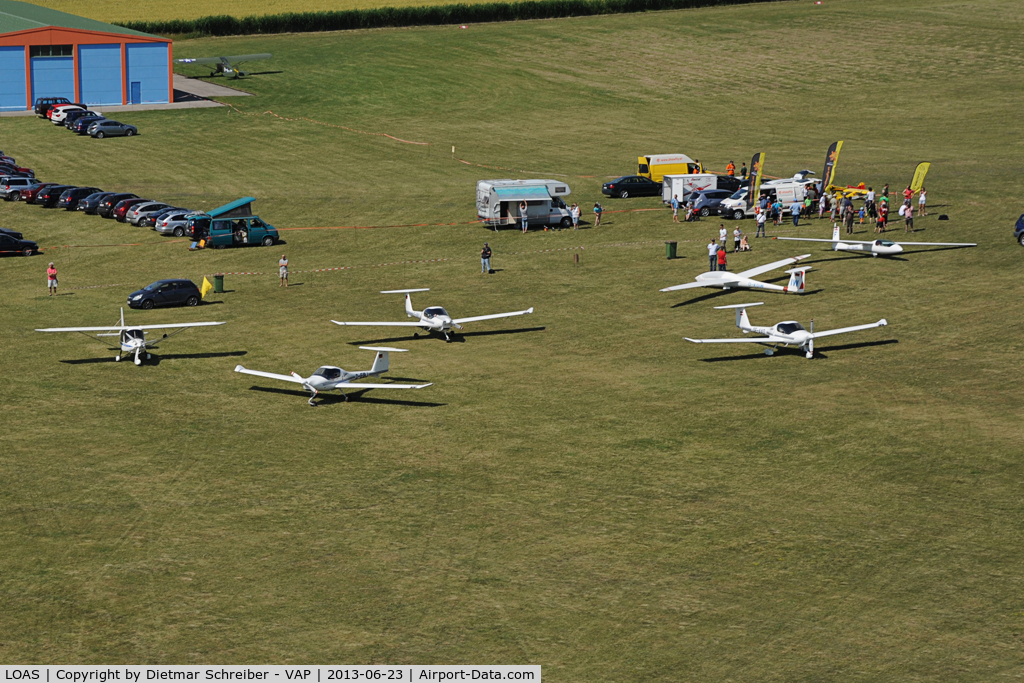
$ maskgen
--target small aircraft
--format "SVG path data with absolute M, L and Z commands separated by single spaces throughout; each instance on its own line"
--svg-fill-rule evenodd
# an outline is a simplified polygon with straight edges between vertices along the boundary
M 840 229 L 837 223 L 834 227 L 832 239 L 781 237 L 773 238 L 778 240 L 824 242 L 832 244 L 833 251 L 840 251 L 870 254 L 875 257 L 880 256 L 890 256 L 902 253 L 907 248 L 935 246 L 950 247 L 976 247 L 977 243 L 940 243 L 918 242 L 897 242 L 879 239 L 871 241 L 861 241 L 840 239 Z
M 205 322 L 170 324 L 140 325 L 126 325 L 124 321 L 124 313 L 122 306 L 120 320 L 117 325 L 102 327 L 75 327 L 36 329 L 37 332 L 77 332 L 101 341 L 106 341 L 101 337 L 119 337 L 120 353 L 113 359 L 117 362 L 133 354 L 135 365 L 140 366 L 143 359 L 148 360 L 152 357 L 147 349 L 189 328 L 197 327 L 222 325 L 226 322 Z M 157 329 L 179 329 L 171 334 L 164 334 L 158 339 L 146 340 L 147 331 Z M 88 334 L 92 332 L 99 334 Z
M 437 306 L 428 307 L 421 311 L 417 311 L 412 308 L 410 293 L 417 292 L 430 291 L 429 288 L 392 290 L 380 291 L 383 294 L 405 293 L 405 305 L 407 317 L 419 318 L 419 322 L 343 322 L 332 320 L 335 324 L 343 326 L 406 326 L 423 328 L 428 332 L 439 332 L 444 334 L 446 341 L 451 342 L 450 334 L 453 328 L 461 330 L 463 323 L 510 317 L 533 313 L 533 307 L 526 310 L 504 313 L 453 319 L 444 308 Z
M 746 312 L 747 307 L 763 305 L 763 302 L 714 307 L 718 309 L 736 309 L 736 326 L 745 333 L 755 332 L 766 336 L 749 338 L 713 339 L 700 339 L 684 338 L 688 341 L 695 343 L 758 343 L 766 346 L 765 355 L 772 356 L 780 345 L 786 347 L 793 345 L 805 351 L 806 358 L 812 358 L 814 351 L 814 339 L 888 325 L 885 318 L 873 323 L 814 333 L 813 328 L 813 318 L 811 322 L 811 330 L 807 331 L 801 324 L 795 321 L 784 321 L 770 327 L 752 326 Z
M 177 63 L 186 64 L 215 64 L 215 69 L 210 76 L 211 78 L 219 74 L 235 79 L 249 75 L 252 72 L 244 72 L 236 67 L 240 64 L 251 61 L 270 59 L 273 54 L 266 53 L 256 54 L 200 58 L 186 58 L 173 60 Z
M 252 370 L 239 365 L 234 368 L 236 372 L 300 384 L 311 394 L 308 404 L 315 407 L 314 400 L 320 391 L 339 390 L 347 402 L 348 398 L 342 390 L 347 388 L 355 391 L 370 389 L 422 389 L 432 384 L 353 384 L 356 380 L 377 376 L 389 370 L 389 352 L 406 352 L 406 349 L 386 347 L 371 347 L 361 346 L 360 349 L 375 351 L 376 356 L 370 370 L 361 372 L 350 372 L 335 366 L 321 366 L 310 376 L 305 378 L 294 372 L 287 375 Z
M 739 288 L 768 290 L 794 294 L 802 294 L 805 290 L 805 272 L 811 270 L 810 266 L 796 268 L 784 271 L 791 276 L 788 285 L 783 286 L 757 281 L 753 277 L 800 261 L 810 256 L 810 253 L 774 262 L 738 273 L 733 273 L 726 271 L 712 271 L 696 276 L 695 282 L 678 285 L 658 290 L 664 292 L 703 287 L 718 288 L 725 290 Z

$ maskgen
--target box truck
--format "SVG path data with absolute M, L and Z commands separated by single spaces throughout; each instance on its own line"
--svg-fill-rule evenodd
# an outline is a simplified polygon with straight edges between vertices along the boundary
M 561 198 L 572 193 L 568 185 L 563 181 L 544 179 L 514 180 L 507 179 L 483 180 L 477 182 L 477 214 L 479 219 L 495 227 L 502 225 L 521 225 L 520 204 L 526 202 L 528 224 L 532 226 L 559 225 L 563 227 L 571 227 L 571 216 L 568 208 Z
M 661 182 L 665 174 L 690 174 L 698 170 L 694 160 L 683 154 L 663 154 L 659 155 L 650 155 L 638 157 L 638 175 L 646 177 L 656 182 Z

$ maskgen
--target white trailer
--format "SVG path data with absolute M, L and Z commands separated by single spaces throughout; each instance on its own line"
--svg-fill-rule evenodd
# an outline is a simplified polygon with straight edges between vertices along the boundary
M 527 206 L 526 214 L 529 225 L 559 225 L 563 227 L 571 227 L 571 217 L 568 208 L 561 197 L 572 194 L 568 184 L 563 181 L 544 179 L 514 180 L 507 179 L 483 180 L 477 182 L 477 214 L 479 219 L 493 226 L 521 224 L 520 206 L 524 201 Z
M 675 174 L 673 175 L 665 175 L 663 179 L 663 203 L 669 204 L 674 196 L 677 196 L 680 202 L 686 201 L 690 192 L 717 189 L 717 174 Z

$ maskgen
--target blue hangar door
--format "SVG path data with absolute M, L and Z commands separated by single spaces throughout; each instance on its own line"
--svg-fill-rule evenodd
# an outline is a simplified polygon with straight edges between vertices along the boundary
M 26 78 L 25 65 L 25 47 L 19 46 L 15 47 L 0 47 L 0 110 L 23 110 L 27 108 Z
M 32 96 L 34 100 L 43 97 L 64 97 L 71 101 L 75 101 L 73 56 L 50 57 L 31 57 Z
M 90 105 L 122 105 L 122 83 L 121 50 L 120 44 L 101 44 L 99 45 L 79 45 L 79 78 L 81 102 Z
M 132 104 L 153 103 L 168 103 L 169 87 L 168 43 L 130 43 L 126 45 L 127 65 L 127 73 Z M 135 98 L 136 87 L 134 83 L 138 83 L 138 102 Z

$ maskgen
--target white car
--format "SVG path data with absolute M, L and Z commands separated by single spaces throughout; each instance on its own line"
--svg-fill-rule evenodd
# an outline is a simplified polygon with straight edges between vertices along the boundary
M 191 212 L 179 212 L 172 213 L 159 220 L 152 229 L 163 235 L 172 235 L 176 237 L 183 237 L 188 231 L 187 220 Z
M 143 219 L 151 213 L 164 210 L 172 206 L 161 202 L 142 202 L 129 208 L 125 216 L 125 221 L 134 226 L 138 227 Z
M 69 111 L 78 110 L 84 110 L 84 107 L 72 104 L 62 105 L 53 108 L 50 118 L 51 122 L 55 125 L 63 125 L 65 119 Z

